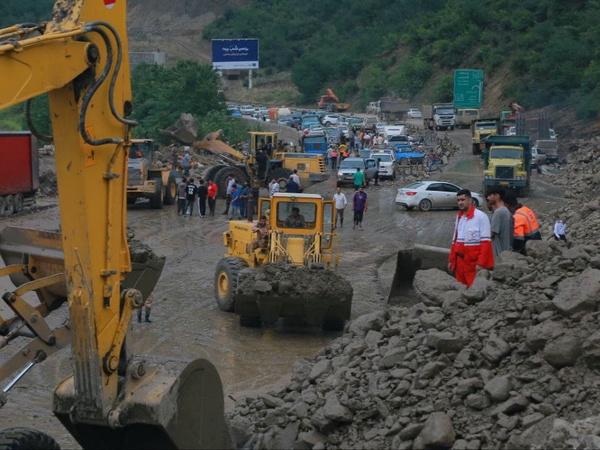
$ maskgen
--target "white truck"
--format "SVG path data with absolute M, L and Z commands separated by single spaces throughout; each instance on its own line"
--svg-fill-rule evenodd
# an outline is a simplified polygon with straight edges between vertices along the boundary
M 386 179 L 395 180 L 396 176 L 395 167 L 395 155 L 394 151 L 390 149 L 391 150 L 376 150 L 372 151 L 369 158 L 375 160 L 376 164 L 378 163 L 378 175 L 380 179 Z
M 421 110 L 423 115 L 423 123 L 425 128 L 432 130 L 453 130 L 455 126 L 455 110 L 453 104 L 434 104 L 432 105 L 423 105 Z

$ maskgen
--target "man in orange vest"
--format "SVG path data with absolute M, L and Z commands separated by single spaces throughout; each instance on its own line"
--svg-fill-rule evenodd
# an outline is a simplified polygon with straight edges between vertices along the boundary
M 483 269 L 491 269 L 494 265 L 493 250 L 491 240 L 490 222 L 487 215 L 473 206 L 471 192 L 466 189 L 462 189 L 457 192 L 457 199 L 459 211 L 455 225 L 453 241 L 449 258 L 448 267 L 449 272 L 453 272 L 457 281 L 471 287 L 477 272 Z
M 517 198 L 508 192 L 504 200 L 505 204 L 513 215 L 514 221 L 514 234 L 512 247 L 513 251 L 526 255 L 526 242 L 530 240 L 541 240 L 542 238 L 540 228 L 535 213 L 529 208 L 519 203 Z

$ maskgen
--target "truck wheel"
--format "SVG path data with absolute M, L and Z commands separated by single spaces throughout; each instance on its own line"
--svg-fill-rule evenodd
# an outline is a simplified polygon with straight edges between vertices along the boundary
M 8 215 L 12 215 L 14 212 L 14 197 L 13 195 L 9 195 L 5 197 L 5 201 L 6 207 L 5 211 Z
M 218 196 L 223 199 L 226 198 L 227 185 L 228 177 L 231 175 L 235 179 L 243 183 L 249 180 L 248 176 L 240 169 L 236 167 L 226 167 L 216 173 L 214 181 L 218 187 Z
M 222 259 L 217 263 L 214 281 L 214 290 L 217 303 L 220 309 L 227 312 L 233 312 L 234 308 L 234 293 L 236 289 L 239 273 L 239 271 L 248 266 L 245 260 L 235 257 L 227 257 Z
M 0 197 L 0 216 L 4 215 L 6 211 L 6 202 L 4 197 Z
M 209 168 L 204 177 L 207 181 L 214 181 L 216 178 L 217 173 L 222 169 L 228 166 L 224 165 L 218 165 L 210 168 Z
M 430 200 L 428 199 L 422 199 L 419 204 L 419 209 L 422 211 L 426 211 L 424 212 L 431 210 L 432 206 L 432 204 Z
M 23 195 L 21 194 L 16 194 L 14 197 L 14 209 L 15 213 L 18 213 L 22 211 L 23 209 L 23 201 L 24 203 Z
M 536 168 L 536 170 L 538 174 L 542 174 L 542 168 L 540 164 L 538 164 Z
M 283 193 L 286 189 L 287 183 L 291 174 L 293 173 L 293 171 L 289 169 L 285 168 L 279 168 L 275 170 L 274 170 L 272 174 L 272 178 L 276 179 L 278 183 L 280 185 L 280 189 Z
M 54 439 L 48 435 L 40 431 L 27 428 L 17 427 L 19 428 L 12 428 L 0 431 L 0 448 L 8 450 L 18 450 L 23 449 L 40 450 L 44 449 L 55 450 L 60 450 L 60 447 Z
M 475 144 L 473 144 L 472 147 L 472 154 L 475 155 L 479 154 L 479 145 Z
M 168 205 L 172 205 L 176 202 L 177 196 L 177 185 L 175 177 L 173 174 L 170 174 L 168 178 L 167 184 L 164 191 L 164 204 Z
M 154 193 L 150 199 L 150 207 L 153 209 L 160 209 L 163 207 L 164 193 L 162 179 L 160 178 L 156 178 L 152 180 L 155 182 L 155 188 Z

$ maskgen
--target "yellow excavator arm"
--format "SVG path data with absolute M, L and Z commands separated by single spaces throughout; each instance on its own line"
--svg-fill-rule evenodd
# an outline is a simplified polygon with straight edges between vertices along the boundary
M 198 360 L 184 367 L 174 363 L 148 368 L 126 356 L 124 341 L 133 310 L 142 303 L 142 295 L 136 289 L 122 289 L 122 284 L 132 265 L 126 237 L 126 195 L 128 150 L 131 144 L 130 130 L 134 122 L 126 118 L 132 111 L 125 0 L 56 0 L 50 21 L 41 25 L 25 24 L 0 30 L 0 110 L 48 92 L 55 152 L 65 276 L 58 276 L 66 285 L 72 339 L 74 375 L 60 384 L 55 393 L 54 412 L 84 447 L 167 447 L 178 448 L 223 447 L 223 399 L 221 382 L 215 368 L 208 361 Z M 28 255 L 28 266 L 18 269 L 34 275 L 35 257 Z M 56 281 L 52 279 L 29 286 L 33 291 Z M 51 331 L 46 330 L 45 345 L 53 345 Z M 13 303 L 21 299 L 19 289 Z

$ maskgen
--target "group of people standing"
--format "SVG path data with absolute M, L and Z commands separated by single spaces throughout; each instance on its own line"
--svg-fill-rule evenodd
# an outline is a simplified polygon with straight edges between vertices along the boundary
M 177 202 L 178 206 L 177 211 L 178 215 L 189 216 L 193 216 L 194 205 L 197 201 L 198 209 L 198 213 L 199 217 L 203 218 L 207 217 L 206 207 L 208 202 L 209 215 L 214 216 L 215 212 L 218 189 L 217 185 L 213 181 L 209 181 L 207 186 L 205 179 L 200 179 L 197 186 L 193 177 L 183 177 L 177 187 Z
M 457 193 L 457 199 L 459 212 L 456 220 L 451 250 L 448 263 L 448 270 L 453 273 L 458 281 L 471 287 L 477 273 L 484 269 L 491 270 L 494 266 L 495 259 L 503 252 L 512 251 L 526 255 L 526 242 L 533 240 L 541 240 L 542 236 L 538 220 L 534 212 L 528 207 L 519 203 L 515 195 L 498 186 L 489 190 L 486 195 L 487 206 L 492 212 L 491 222 L 485 213 L 477 209 L 473 204 L 471 192 L 464 188 Z M 554 226 L 554 237 L 558 240 L 566 240 L 566 217 L 562 217 Z

